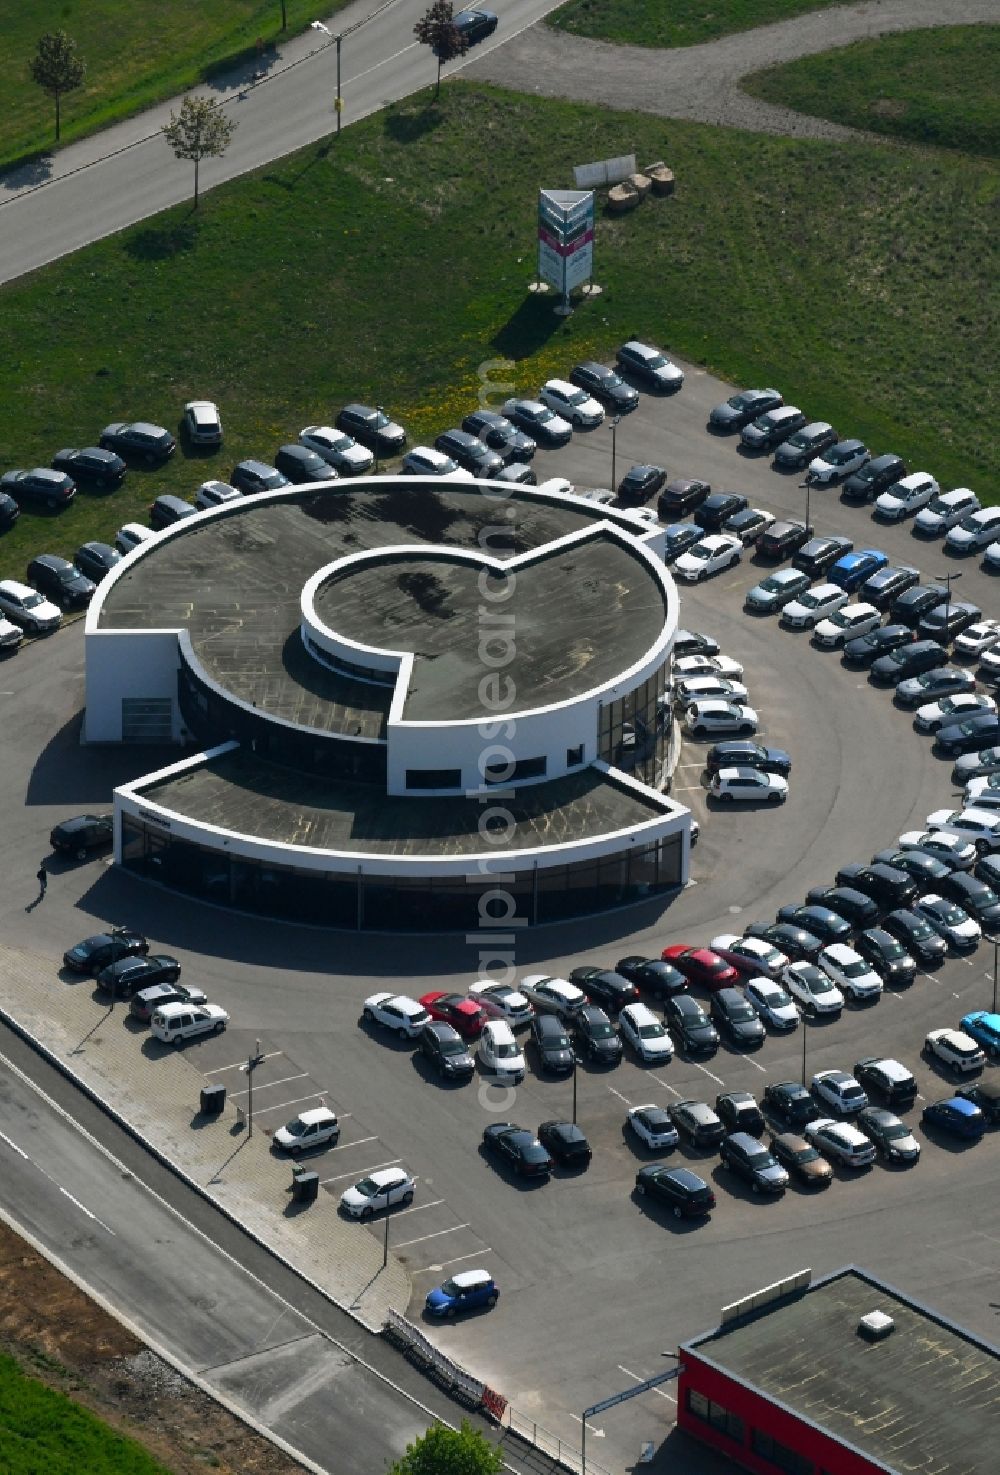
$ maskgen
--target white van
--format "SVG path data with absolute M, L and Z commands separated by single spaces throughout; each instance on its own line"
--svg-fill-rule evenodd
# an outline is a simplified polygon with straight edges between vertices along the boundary
M 164 1042 L 180 1046 L 190 1039 L 208 1034 L 221 1033 L 226 1027 L 229 1017 L 227 1012 L 219 1006 L 209 1003 L 196 1007 L 188 1003 L 173 1002 L 161 1006 L 152 1014 L 151 1025 L 152 1036 Z

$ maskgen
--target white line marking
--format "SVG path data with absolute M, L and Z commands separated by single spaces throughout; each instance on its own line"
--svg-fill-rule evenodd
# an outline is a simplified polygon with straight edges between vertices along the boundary
M 604 1431 L 588 1423 L 586 1426 L 596 1437 L 604 1438 Z M 577 1422 L 584 1423 L 580 1416 L 570 1412 L 568 1416 Z
M 725 1082 L 698 1062 L 694 1061 L 690 1061 L 689 1063 L 695 1066 L 711 1079 L 721 1086 L 725 1087 Z
M 647 1381 L 637 1374 L 620 1364 L 619 1363 L 618 1368 L 624 1374 L 637 1382 Z M 648 1390 L 670 1401 L 675 1401 L 674 1396 L 659 1388 Z
M 469 1227 L 469 1223 L 461 1223 L 449 1228 L 440 1230 L 408 1241 L 395 1243 L 392 1247 L 396 1252 L 404 1248 L 422 1242 L 431 1238 L 439 1237 Z
M 460 1263 L 469 1259 L 474 1259 L 492 1252 L 491 1247 L 487 1246 L 480 1250 L 456 1257 L 419 1269 L 410 1270 L 411 1276 L 434 1272 L 436 1273 L 455 1263 Z
M 631 1101 L 615 1088 L 609 1085 L 607 1088 L 610 1093 L 614 1095 L 623 1102 L 630 1108 L 634 1105 Z
M 672 793 L 691 792 L 702 790 L 703 792 L 703 787 L 700 783 L 695 785 L 685 786 L 675 786 L 671 791 Z
M 344 1150 L 372 1142 L 377 1140 L 377 1135 L 371 1135 L 352 1142 L 340 1144 L 330 1151 L 337 1151 Z
M 63 1195 L 67 1198 L 90 1219 L 99 1224 L 110 1234 L 115 1237 L 115 1232 L 105 1223 L 82 1203 L 62 1185 L 56 1184 L 56 1186 Z
M 308 1072 L 301 1072 L 278 1080 L 261 1083 L 255 1088 L 258 1092 L 262 1090 L 285 1084 L 291 1081 L 308 1077 Z M 230 1092 L 231 1097 L 250 1093 L 251 1087 L 248 1088 Z
M 395 1212 L 393 1217 L 397 1218 L 443 1204 L 446 1200 L 440 1199 L 421 1204 L 418 1204 Z
M 656 1075 L 651 1075 L 650 1078 L 651 1083 L 659 1085 L 666 1089 L 678 1099 L 682 1099 L 681 1093 L 667 1081 Z
M 312 1101 L 326 1093 L 318 1092 L 309 1096 L 298 1098 L 294 1098 L 277 1104 L 255 1107 L 254 1113 L 255 1117 L 266 1112 L 283 1109 L 295 1104 L 298 1104 L 304 1101 Z
M 386 1167 L 397 1165 L 402 1159 L 396 1159 L 374 1165 L 365 1170 L 356 1170 L 323 1180 L 320 1180 L 320 1186 L 336 1181 L 351 1177 L 362 1178 L 373 1172 Z
M 0 1140 L 3 1140 L 8 1146 L 22 1157 L 25 1161 L 30 1161 L 29 1155 L 18 1145 L 14 1142 L 4 1133 L 0 1131 Z
M 745 1056 L 746 1062 L 758 1069 L 762 1073 L 766 1074 L 768 1073 L 765 1067 L 761 1066 L 758 1062 L 749 1056 Z
M 691 763 L 676 764 L 675 771 L 682 771 L 690 769 L 704 770 L 704 762 L 693 762 Z
M 202 1073 L 207 1074 L 219 1073 L 234 1069 L 241 1069 L 245 1067 L 247 1063 L 246 1059 L 232 1064 L 221 1067 L 213 1068 Z M 283 1054 L 283 1051 L 275 1051 L 264 1055 L 262 1059 L 266 1060 Z

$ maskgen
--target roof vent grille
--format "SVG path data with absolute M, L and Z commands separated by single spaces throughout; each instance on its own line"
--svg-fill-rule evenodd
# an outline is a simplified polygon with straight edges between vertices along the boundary
M 895 1324 L 891 1316 L 881 1311 L 876 1311 L 867 1314 L 860 1319 L 857 1330 L 858 1335 L 870 1341 L 881 1341 L 890 1335 L 895 1329 Z

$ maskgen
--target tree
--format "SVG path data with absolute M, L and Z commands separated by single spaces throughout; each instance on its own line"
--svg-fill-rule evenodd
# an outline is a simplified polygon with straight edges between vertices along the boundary
M 433 0 L 431 6 L 415 25 L 414 34 L 419 42 L 428 46 L 436 57 L 438 65 L 435 98 L 440 94 L 441 72 L 442 64 L 464 54 L 468 49 L 468 38 L 455 26 L 451 0 Z
M 195 186 L 194 207 L 198 207 L 199 191 L 199 168 L 202 158 L 209 156 L 221 157 L 230 143 L 237 126 L 236 122 L 226 116 L 217 100 L 185 95 L 178 116 L 171 112 L 170 123 L 164 126 L 162 132 L 177 158 L 191 160 L 195 162 Z
M 498 1449 L 464 1420 L 458 1432 L 436 1423 L 424 1435 L 408 1446 L 403 1458 L 391 1466 L 388 1475 L 498 1475 L 503 1468 L 503 1459 Z
M 86 71 L 86 64 L 77 53 L 76 44 L 64 30 L 44 34 L 39 40 L 35 56 L 29 61 L 29 72 L 32 79 L 55 100 L 56 112 L 56 141 L 60 140 L 61 124 L 61 99 L 64 94 L 81 87 Z

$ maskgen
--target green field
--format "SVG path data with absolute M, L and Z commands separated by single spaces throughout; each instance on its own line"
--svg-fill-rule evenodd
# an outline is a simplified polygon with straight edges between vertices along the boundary
M 80 1405 L 41 1382 L 23 1375 L 14 1359 L 0 1353 L 0 1470 L 3 1475 L 169 1475 L 164 1466 L 150 1457 L 138 1444 L 121 1436 Z
M 7 286 L 0 293 L 0 466 L 46 464 L 59 446 L 88 444 L 111 418 L 149 418 L 175 428 L 185 399 L 207 395 L 221 404 L 228 440 L 221 454 L 131 473 L 122 490 L 103 497 L 81 491 L 73 508 L 54 516 L 26 512 L 0 542 L 0 575 L 22 574 L 29 555 L 43 550 L 66 553 L 138 516 L 161 490 L 189 496 L 205 477 L 224 475 L 245 455 L 267 459 L 309 421 L 329 421 L 349 397 L 383 402 L 404 420 L 414 440 L 431 439 L 477 403 L 483 361 L 514 359 L 516 370 L 482 370 L 526 392 L 586 354 L 608 354 L 636 331 L 738 383 L 774 383 L 809 412 L 991 500 L 1000 499 L 995 363 L 1000 172 L 987 161 L 901 148 L 780 139 L 524 96 L 459 82 L 447 85 L 437 108 L 425 94 L 363 121 L 342 135 L 212 191 L 195 217 L 183 206 Z M 666 157 L 677 174 L 678 192 L 624 217 L 598 217 L 595 272 L 604 294 L 564 323 L 526 290 L 534 274 L 536 188 L 567 186 L 575 161 L 612 155 L 625 136 L 640 157 Z
M 3 44 L 0 48 L 0 94 L 5 98 L 0 120 L 0 168 L 25 155 L 52 147 L 54 136 L 54 103 L 28 76 L 28 63 L 43 32 L 64 29 L 75 41 L 88 69 L 83 86 L 62 99 L 62 139 L 65 143 L 194 86 L 222 61 L 248 50 L 252 56 L 258 36 L 270 44 L 280 37 L 281 11 L 279 0 L 170 0 L 170 4 L 138 4 L 123 0 L 4 0 L 2 8 Z M 326 16 L 347 0 L 287 0 L 288 33 L 300 31 L 317 15 Z
M 722 36 L 790 18 L 806 12 L 830 7 L 831 0 L 668 0 L 595 0 L 570 0 L 547 18 L 548 23 L 577 35 L 655 48 L 690 46 Z
M 852 126 L 927 145 L 932 145 L 995 158 L 1000 157 L 1000 26 L 940 27 L 860 41 L 844 48 L 762 71 L 742 79 L 742 89 L 761 99 Z

